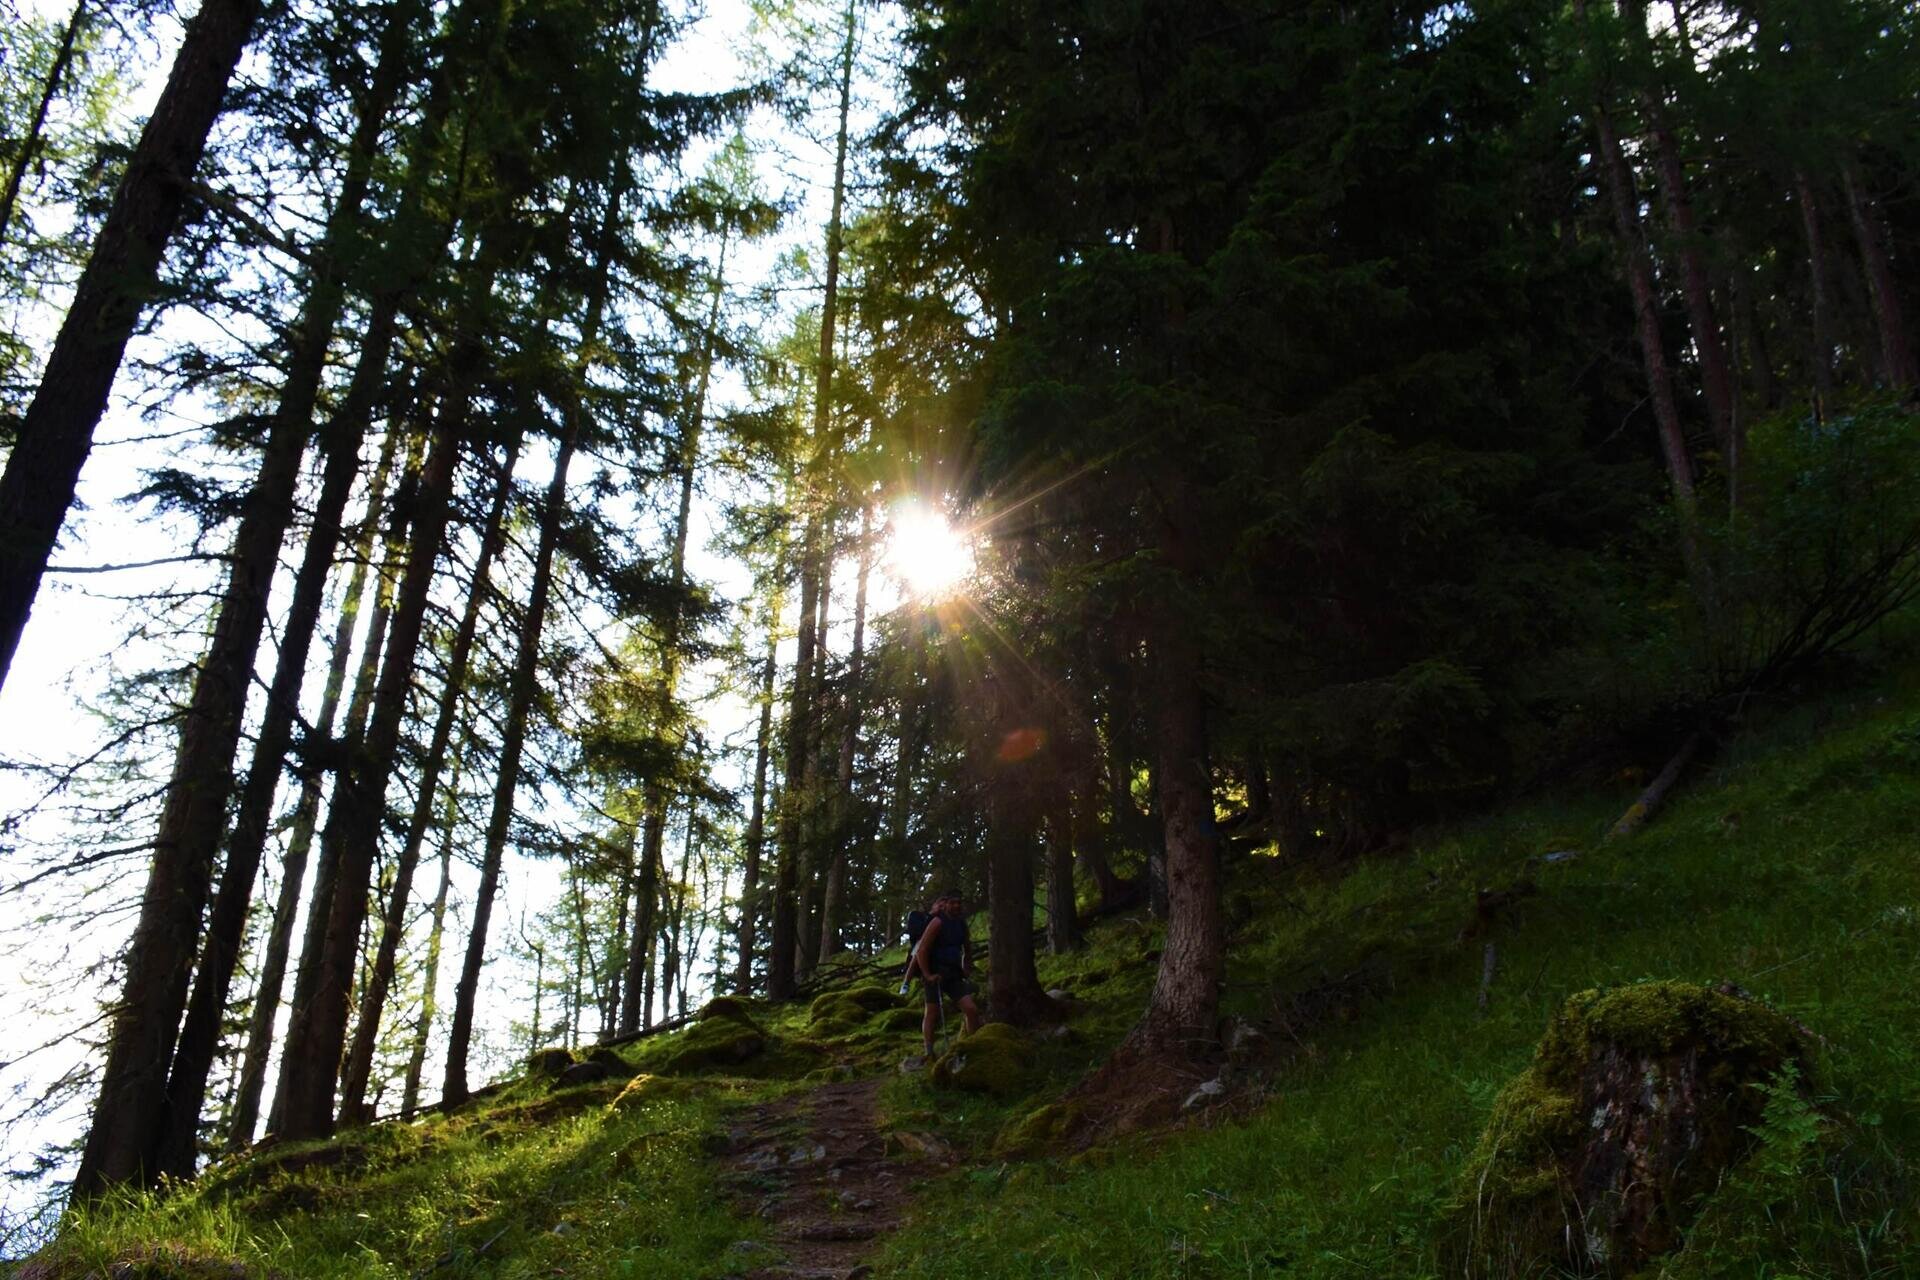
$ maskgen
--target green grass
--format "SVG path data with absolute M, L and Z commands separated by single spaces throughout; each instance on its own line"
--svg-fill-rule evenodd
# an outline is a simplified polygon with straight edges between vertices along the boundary
M 103 1274 L 114 1259 L 146 1259 L 142 1277 L 194 1276 L 194 1262 L 234 1261 L 296 1277 L 401 1277 L 434 1265 L 435 1276 L 508 1278 L 562 1274 L 616 1277 L 726 1275 L 725 1247 L 754 1231 L 724 1210 L 707 1146 L 728 1107 L 751 1095 L 753 1084 L 714 1080 L 700 1091 L 614 1110 L 609 1105 L 619 1085 L 590 1086 L 548 1096 L 526 1083 L 470 1113 L 408 1125 L 388 1124 L 348 1134 L 336 1143 L 272 1150 L 218 1169 L 177 1194 L 119 1196 L 73 1217 L 53 1252 L 66 1275 Z M 287 1156 L 316 1148 L 339 1161 L 287 1171 L 278 1167 Z
M 1597 837 L 1632 797 L 1631 786 L 1552 799 L 1416 839 L 1411 849 L 1332 875 L 1253 859 L 1235 868 L 1231 892 L 1253 919 L 1235 932 L 1225 1009 L 1246 1016 L 1310 1009 L 1298 1046 L 1267 1084 L 1272 1096 L 1250 1119 L 1130 1141 L 1077 1158 L 985 1165 L 937 1190 L 924 1221 L 891 1241 L 880 1274 L 933 1278 L 956 1256 L 981 1280 L 1018 1277 L 1426 1276 L 1440 1274 L 1436 1250 L 1457 1185 L 1499 1089 L 1527 1064 L 1551 1012 L 1578 990 L 1654 977 L 1735 982 L 1804 1022 L 1827 1042 L 1818 1056 L 1823 1141 L 1786 1151 L 1786 1169 L 1735 1175 L 1712 1197 L 1686 1247 L 1648 1275 L 1754 1277 L 1920 1274 L 1913 1195 L 1896 1158 L 1920 1147 L 1920 685 L 1911 679 L 1793 709 L 1746 733 L 1639 837 L 1609 846 Z M 892 1086 L 894 1108 L 932 1121 L 981 1154 L 999 1127 L 1056 1094 L 1074 1071 L 1060 1061 L 1027 1099 L 949 1104 L 914 1081 Z M 1084 1061 L 1093 1061 L 1137 1009 L 1152 969 L 1143 966 L 1085 991 L 1102 1000 L 1084 1022 Z M 1525 880 L 1539 888 L 1500 915 L 1485 938 L 1460 939 L 1476 890 Z M 1109 967 L 1152 939 L 1108 930 L 1090 954 L 1042 964 L 1045 979 Z M 1477 1006 L 1485 940 L 1499 957 L 1487 1012 Z M 1580 856 L 1548 863 L 1542 855 L 1570 848 Z
M 727 1211 L 709 1149 L 733 1108 L 847 1069 L 888 1073 L 881 1100 L 890 1125 L 939 1133 L 960 1150 L 964 1167 L 928 1188 L 917 1217 L 876 1258 L 880 1277 L 1057 1277 L 1440 1276 L 1439 1246 L 1496 1094 L 1528 1064 L 1549 1017 L 1573 992 L 1648 979 L 1737 982 L 1818 1033 L 1812 1110 L 1789 1088 L 1769 1100 L 1758 1155 L 1711 1194 L 1685 1247 L 1645 1274 L 1686 1279 L 1920 1275 L 1914 1188 L 1900 1159 L 1920 1142 L 1920 677 L 1908 676 L 1766 712 L 1684 788 L 1641 836 L 1608 846 L 1599 835 L 1633 796 L 1629 783 L 1569 792 L 1413 838 L 1409 847 L 1335 871 L 1250 856 L 1233 865 L 1227 898 L 1234 929 L 1223 1012 L 1273 1023 L 1280 1052 L 1256 1105 L 1080 1153 L 1008 1161 L 994 1155 L 999 1136 L 1070 1087 L 1123 1037 L 1151 989 L 1161 928 L 1136 914 L 1102 923 L 1081 953 L 1041 959 L 1042 980 L 1077 997 L 1070 1039 L 1034 1041 L 1019 1097 L 945 1093 L 892 1067 L 919 1039 L 895 1013 L 916 1001 L 878 996 L 749 1010 L 770 1041 L 761 1057 L 717 1070 L 684 1065 L 698 1033 L 659 1037 L 621 1051 L 633 1070 L 673 1076 L 639 1105 L 612 1106 L 620 1081 L 550 1096 L 539 1081 L 519 1081 L 465 1113 L 350 1133 L 306 1168 L 286 1169 L 290 1148 L 227 1165 L 174 1194 L 121 1198 L 74 1217 L 55 1249 L 67 1275 L 143 1258 L 148 1277 L 209 1275 L 194 1260 L 231 1260 L 298 1277 L 434 1277 L 719 1276 L 742 1268 L 726 1247 L 759 1229 Z M 1484 935 L 1463 936 L 1479 888 L 1535 885 L 1500 912 Z M 1499 959 L 1486 1010 L 1478 1001 L 1486 942 Z

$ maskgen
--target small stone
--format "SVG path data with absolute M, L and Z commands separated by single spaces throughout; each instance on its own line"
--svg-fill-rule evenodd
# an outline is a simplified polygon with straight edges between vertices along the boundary
M 732 1257 L 746 1259 L 768 1259 L 780 1255 L 778 1250 L 762 1241 L 743 1239 L 728 1246 L 726 1253 Z
M 789 1166 L 815 1163 L 825 1158 L 826 1152 L 825 1147 L 818 1142 L 810 1143 L 803 1142 L 795 1147 L 788 1156 L 786 1162 Z
M 899 1066 L 899 1072 L 904 1075 L 918 1073 L 925 1070 L 927 1063 L 926 1057 L 919 1055 L 913 1055 L 904 1059 Z
M 744 1167 L 757 1172 L 764 1172 L 780 1167 L 781 1159 L 779 1152 L 772 1148 L 763 1148 L 744 1157 L 741 1163 Z
M 574 1233 L 577 1229 L 569 1222 L 565 1220 L 560 1220 L 550 1230 L 550 1234 L 557 1236 L 566 1236 Z
M 1061 1002 L 1069 1002 L 1073 1000 L 1072 994 L 1063 988 L 1054 988 L 1046 991 L 1046 995 L 1051 999 Z

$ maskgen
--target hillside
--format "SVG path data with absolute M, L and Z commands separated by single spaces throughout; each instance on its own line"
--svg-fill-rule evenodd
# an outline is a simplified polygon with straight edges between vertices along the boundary
M 1152 982 L 1158 930 L 1136 915 L 1101 922 L 1081 954 L 1042 958 L 1044 980 L 1072 994 L 1071 1031 L 1022 1043 L 999 1095 L 943 1090 L 894 1066 L 914 1044 L 915 1010 L 874 984 L 783 1007 L 720 1001 L 695 1027 L 593 1055 L 613 1069 L 609 1079 L 560 1088 L 536 1070 L 456 1113 L 256 1151 L 169 1193 L 123 1196 L 85 1214 L 20 1277 L 671 1276 L 845 1274 L 863 1254 L 877 1276 L 1419 1276 L 1436 1274 L 1436 1244 L 1496 1092 L 1527 1063 L 1546 1020 L 1571 992 L 1650 979 L 1731 980 L 1801 1021 L 1820 1037 L 1811 1137 L 1776 1134 L 1711 1196 L 1685 1246 L 1652 1274 L 1667 1276 L 1897 1276 L 1920 1269 L 1920 1230 L 1900 1156 L 1920 1140 L 1920 1013 L 1911 997 L 1920 975 L 1920 683 L 1907 668 L 1759 715 L 1641 836 L 1610 845 L 1595 839 L 1633 791 L 1624 781 L 1514 808 L 1469 825 L 1421 833 L 1405 848 L 1343 868 L 1290 867 L 1255 855 L 1232 868 L 1234 929 L 1225 1010 L 1262 1031 L 1217 1106 L 1197 1106 L 1178 1127 L 1050 1147 L 1044 1111 L 1119 1039 Z M 1479 889 L 1515 889 L 1497 910 L 1476 910 Z

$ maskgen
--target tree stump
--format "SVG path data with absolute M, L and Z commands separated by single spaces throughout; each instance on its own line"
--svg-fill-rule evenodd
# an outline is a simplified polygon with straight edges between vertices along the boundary
M 1652 982 L 1574 995 L 1553 1019 L 1531 1065 L 1500 1094 L 1478 1148 L 1463 1175 L 1454 1225 L 1447 1242 L 1451 1273 L 1477 1277 L 1530 1276 L 1558 1270 L 1585 1276 L 1624 1277 L 1680 1243 L 1701 1199 L 1755 1144 L 1750 1130 L 1763 1117 L 1767 1087 L 1791 1063 L 1806 1077 L 1805 1055 L 1796 1023 L 1731 987 L 1712 989 L 1682 982 Z

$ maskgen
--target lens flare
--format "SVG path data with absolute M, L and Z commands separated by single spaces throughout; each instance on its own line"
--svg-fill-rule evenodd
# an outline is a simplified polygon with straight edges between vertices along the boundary
M 957 595 L 976 570 L 975 551 L 968 534 L 940 513 L 913 501 L 894 508 L 883 565 L 911 597 L 929 603 Z

